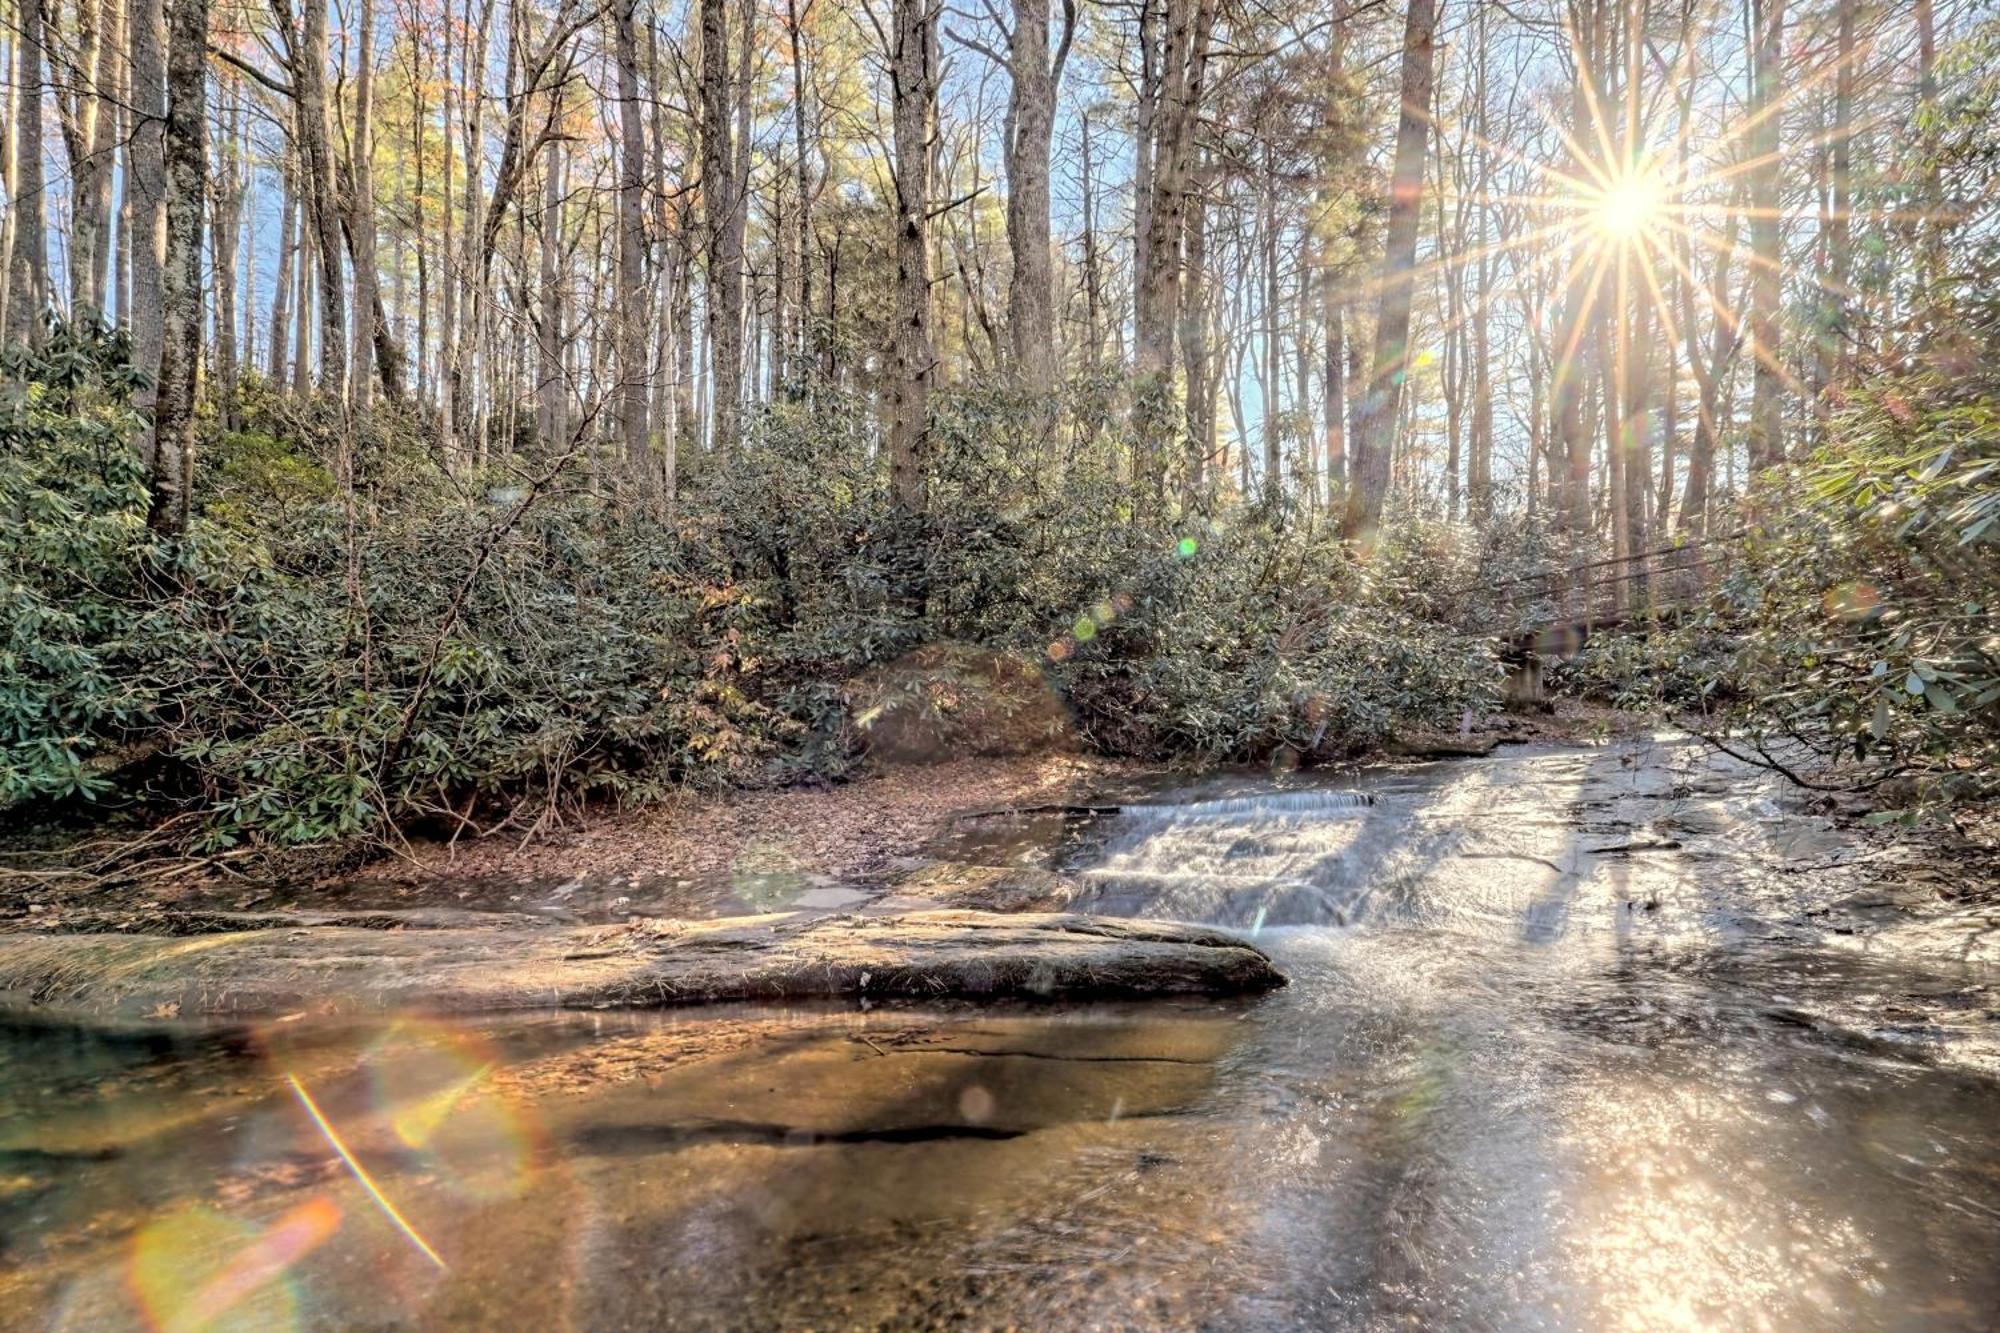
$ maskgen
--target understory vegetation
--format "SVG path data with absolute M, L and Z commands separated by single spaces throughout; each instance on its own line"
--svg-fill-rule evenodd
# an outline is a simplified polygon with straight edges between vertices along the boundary
M 1501 671 L 1489 639 L 1464 629 L 1483 552 L 1462 530 L 1411 520 L 1362 559 L 1313 514 L 1246 510 L 1225 521 L 1148 522 L 1132 513 L 1128 484 L 1086 461 L 1026 466 L 1031 410 L 971 394 L 942 403 L 929 512 L 900 512 L 852 414 L 768 414 L 732 465 L 692 476 L 676 510 L 613 502 L 581 461 L 528 456 L 504 473 L 447 478 L 412 425 L 381 415 L 348 463 L 311 405 L 270 403 L 250 412 L 245 432 L 216 433 L 184 536 L 164 537 L 146 526 L 148 494 L 123 340 L 93 327 L 58 326 L 38 353 L 16 355 L 0 423 L 6 640 L 0 648 L 0 805 L 79 799 L 112 807 L 148 800 L 199 813 L 198 846 L 308 842 L 413 827 L 532 827 L 596 794 L 637 801 L 675 784 L 760 783 L 840 776 L 864 748 L 849 685 L 920 648 L 961 643 L 1008 649 L 1064 701 L 1082 742 L 1118 754 L 1205 761 L 1327 758 L 1372 746 L 1402 727 L 1449 727 L 1496 704 Z M 951 657 L 912 677 L 919 707 L 954 708 Z M 355 468 L 352 503 L 334 476 Z
M 195 850 L 382 836 L 393 830 L 534 832 L 598 797 L 633 803 L 676 787 L 837 779 L 865 753 L 884 712 L 925 713 L 944 750 L 978 749 L 982 709 L 1013 707 L 975 644 L 1055 707 L 1028 704 L 1035 741 L 1066 734 L 1101 752 L 1165 761 L 1314 762 L 1356 753 L 1411 729 L 1453 730 L 1498 708 L 1506 635 L 1552 616 L 1550 605 L 1495 594 L 1588 555 L 1512 515 L 1475 527 L 1398 514 L 1375 545 L 1347 544 L 1319 513 L 1248 506 L 1173 522 L 1145 519 L 1105 448 L 1054 464 L 1030 443 L 1039 408 L 997 392 L 944 399 L 929 512 L 901 511 L 866 440 L 866 413 L 767 413 L 731 466 L 694 472 L 673 515 L 614 496 L 581 458 L 528 452 L 503 472 L 450 478 L 435 464 L 419 422 L 379 412 L 346 458 L 336 411 L 253 394 L 243 431 L 216 434 L 184 535 L 152 531 L 125 340 L 83 324 L 55 327 L 38 353 L 16 352 L 0 423 L 6 637 L 0 653 L 0 807 L 178 811 Z M 1553 674 L 1559 690 L 1659 709 L 1802 777 L 1865 784 L 1915 774 L 1914 807 L 1992 795 L 2000 653 L 1980 590 L 1994 587 L 1996 328 L 1990 300 L 1966 306 L 1960 363 L 1886 376 L 1851 395 L 1817 460 L 1768 479 L 1764 522 L 1708 552 L 1712 591 L 1644 632 L 1598 635 Z

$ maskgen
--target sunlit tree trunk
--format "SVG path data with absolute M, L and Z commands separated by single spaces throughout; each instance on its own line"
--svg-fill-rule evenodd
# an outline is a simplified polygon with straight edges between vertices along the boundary
M 1437 0 L 1410 0 L 1404 34 L 1401 81 L 1401 100 L 1375 341 L 1364 405 L 1354 435 L 1357 470 L 1343 528 L 1350 538 L 1359 537 L 1379 524 L 1390 480 L 1390 452 L 1403 395 L 1418 231 L 1429 131 Z
M 1782 293 L 1783 268 L 1780 169 L 1782 98 L 1779 86 L 1783 58 L 1784 0 L 1750 0 L 1753 41 L 1749 118 L 1750 188 L 1751 282 L 1750 343 L 1753 356 L 1753 397 L 1748 434 L 1749 465 L 1753 473 L 1784 461 L 1783 407 L 1784 373 L 1778 320 Z

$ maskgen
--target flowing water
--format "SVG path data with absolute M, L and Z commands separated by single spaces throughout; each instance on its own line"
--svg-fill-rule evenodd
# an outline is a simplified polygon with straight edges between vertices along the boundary
M 2000 1129 L 1989 921 L 1905 914 L 1871 851 L 1757 777 L 1670 742 L 1621 742 L 1283 783 L 1241 776 L 1149 786 L 1114 816 L 974 831 L 946 850 L 1074 870 L 1083 910 L 1204 920 L 1256 935 L 1293 983 L 1255 1000 L 1039 1007 L 734 1007 L 665 1014 L 552 1015 L 476 1024 L 413 1018 L 333 1030 L 307 1022 L 228 1030 L 0 1028 L 0 1325 L 28 1328 L 724 1327 L 1716 1329 L 1987 1329 L 2000 1326 Z

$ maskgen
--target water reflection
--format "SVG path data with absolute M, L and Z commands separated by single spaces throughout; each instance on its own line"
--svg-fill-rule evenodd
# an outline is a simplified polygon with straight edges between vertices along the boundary
M 1988 1328 L 2000 1300 L 2000 1090 L 1933 1039 L 1863 1020 L 1911 989 L 1976 986 L 1978 979 L 1840 951 L 1798 927 L 1797 895 L 1834 893 L 1838 870 L 1787 877 L 1787 866 L 1839 859 L 1838 839 L 1754 817 L 1766 792 L 1687 753 L 1610 747 L 1362 775 L 1370 806 L 1310 793 L 1266 806 L 1211 784 L 1137 814 L 1056 832 L 1096 908 L 1198 918 L 1258 931 L 1295 984 L 1254 1002 L 1031 1008 L 721 1009 L 697 1014 L 552 1016 L 475 1025 L 426 1018 L 331 1031 L 303 1023 L 171 1036 L 16 1028 L 0 1036 L 0 1323 L 24 1327 L 463 1327 Z

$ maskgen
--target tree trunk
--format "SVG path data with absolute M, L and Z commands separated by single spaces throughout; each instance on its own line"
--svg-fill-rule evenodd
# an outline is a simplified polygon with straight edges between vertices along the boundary
M 793 118 L 797 204 L 795 209 L 797 306 L 798 331 L 792 375 L 802 386 L 809 381 L 814 364 L 813 298 L 811 249 L 813 189 L 809 163 L 803 20 L 810 15 L 813 0 L 808 0 L 802 10 L 797 0 L 786 0 L 788 24 L 792 45 L 790 69 L 794 103 Z
M 106 289 L 110 255 L 112 192 L 117 141 L 115 65 L 124 60 L 123 0 L 78 0 L 79 49 L 73 72 L 77 84 L 71 95 L 75 106 L 77 151 L 72 154 L 71 206 L 73 219 L 70 269 L 72 310 L 80 315 L 106 316 L 108 310 Z
M 730 61 L 725 0 L 700 0 L 702 189 L 707 235 L 709 297 L 708 322 L 713 359 L 713 448 L 729 453 L 737 443 L 742 374 L 743 230 L 737 226 L 740 183 L 735 180 Z
M 290 63 L 295 93 L 295 127 L 304 186 L 304 204 L 317 255 L 320 390 L 344 400 L 348 391 L 345 301 L 340 213 L 336 193 L 325 85 L 328 66 L 327 0 L 304 0 L 298 46 Z M 282 17 L 289 18 L 289 0 L 274 0 Z
M 1345 373 L 1346 341 L 1344 302 L 1334 267 L 1323 263 L 1320 272 L 1325 342 L 1322 376 L 1322 406 L 1325 482 L 1329 504 L 1341 499 L 1347 484 L 1347 447 L 1345 415 L 1347 392 Z
M 354 271 L 354 324 L 351 355 L 354 403 L 363 411 L 372 405 L 377 344 L 388 333 L 380 305 L 373 167 L 373 74 L 374 0 L 360 0 L 352 141 L 349 152 L 347 227 Z
M 1749 156 L 1755 167 L 1750 173 L 1752 265 L 1750 338 L 1753 355 L 1753 399 L 1748 435 L 1749 466 L 1754 473 L 1784 461 L 1782 401 L 1785 374 L 1780 361 L 1779 311 L 1782 292 L 1782 231 L 1780 181 L 1781 72 L 1784 0 L 1750 0 L 1754 42 L 1750 108 Z
M 1015 365 L 1023 384 L 1033 392 L 1045 392 L 1055 383 L 1057 354 L 1053 310 L 1050 210 L 1050 154 L 1060 73 L 1074 19 L 1073 0 L 1066 0 L 1065 36 L 1052 68 L 1049 47 L 1050 0 L 1015 0 L 1009 59 L 1012 81 L 1006 133 L 1007 229 L 1013 264 L 1008 293 L 1008 320 Z
M 236 282 L 241 214 L 245 191 L 241 137 L 242 105 L 240 97 L 232 99 L 221 123 L 221 141 L 217 148 L 211 192 L 211 229 L 214 264 L 213 328 L 215 341 L 214 362 L 216 404 L 225 429 L 237 428 L 238 344 L 235 324 L 237 313 Z
M 1351 487 L 1344 529 L 1349 538 L 1358 538 L 1379 524 L 1389 484 L 1390 449 L 1402 399 L 1415 268 L 1415 252 L 1428 144 L 1437 0 L 1410 0 L 1404 35 L 1399 123 L 1382 276 L 1382 285 L 1369 385 L 1355 433 L 1356 484 Z
M 16 111 L 14 130 L 14 173 L 10 203 L 14 224 L 8 258 L 7 343 L 40 343 L 42 311 L 49 299 L 45 188 L 43 156 L 43 30 L 42 0 L 18 0 Z
M 1209 486 L 1206 472 L 1215 411 L 1211 388 L 1209 333 L 1211 287 L 1208 274 L 1208 207 L 1205 188 L 1207 171 L 1198 172 L 1185 220 L 1180 321 L 1180 338 L 1187 404 L 1186 453 L 1183 504 L 1190 510 L 1199 507 Z
M 936 11 L 931 0 L 896 0 L 891 61 L 896 229 L 894 249 L 896 268 L 895 311 L 887 389 L 888 439 L 893 491 L 898 506 L 908 513 L 922 512 L 927 503 L 928 400 L 936 369 L 932 345 L 929 250 L 930 162 L 937 89 Z
M 537 401 L 537 433 L 545 449 L 555 448 L 567 434 L 562 356 L 565 344 L 559 267 L 563 201 L 563 149 L 561 141 L 552 139 L 546 150 L 544 168 L 544 203 L 539 225 L 540 235 Z
M 166 239 L 162 279 L 162 352 L 155 412 L 155 448 L 152 463 L 149 526 L 158 533 L 180 534 L 187 524 L 195 441 L 195 392 L 202 345 L 202 291 L 203 223 L 206 189 L 206 75 L 208 0 L 172 0 L 168 30 L 167 95 L 163 148 L 166 183 Z
M 640 100 L 634 0 L 615 0 L 612 11 L 620 115 L 619 148 L 617 300 L 620 389 L 620 422 L 627 467 L 639 478 L 641 493 L 652 495 L 659 491 L 650 456 L 647 390 L 650 357 L 647 345 L 646 245 L 643 211 L 645 157 L 644 122 Z
M 1818 380 L 1822 395 L 1821 411 L 1831 408 L 1830 398 L 1844 376 L 1849 325 L 1848 298 L 1852 282 L 1851 214 L 1852 210 L 1852 137 L 1856 49 L 1856 0 L 1839 0 L 1837 19 L 1835 92 L 1831 137 L 1830 206 L 1825 224 L 1827 277 L 1819 298 L 1823 306 L 1818 349 Z
M 288 161 L 281 166 L 284 181 L 280 229 L 278 235 L 278 261 L 270 320 L 267 377 L 272 387 L 282 389 L 286 384 L 286 358 L 289 329 L 289 302 L 293 280 L 297 205 L 291 166 Z
M 1556 331 L 1557 344 L 1551 367 L 1556 456 L 1551 461 L 1550 483 L 1559 527 L 1575 539 L 1590 527 L 1591 436 L 1584 422 L 1584 397 L 1597 357 L 1596 336 L 1604 263 L 1586 244 L 1575 248 L 1564 278 L 1561 316 Z M 1569 139 L 1573 146 L 1572 173 L 1588 178 L 1587 147 L 1598 142 L 1598 98 L 1605 18 L 1602 0 L 1589 4 L 1574 34 L 1576 71 Z

